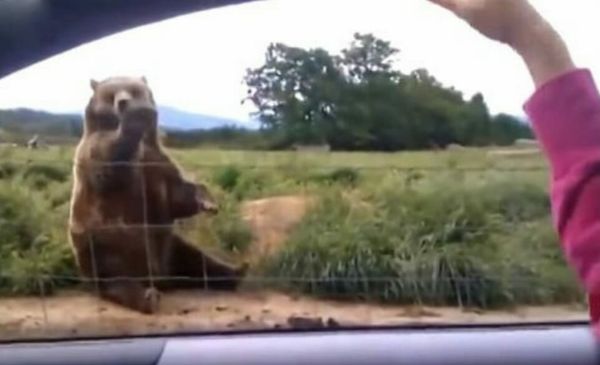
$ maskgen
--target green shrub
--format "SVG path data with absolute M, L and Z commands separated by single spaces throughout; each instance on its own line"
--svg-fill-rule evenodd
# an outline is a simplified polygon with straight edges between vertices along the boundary
M 234 197 L 238 200 L 257 198 L 263 194 L 264 192 L 273 188 L 275 184 L 269 171 L 258 169 L 249 169 L 244 172 L 232 193 Z
M 0 164 L 0 179 L 5 179 L 13 177 L 17 171 L 17 166 L 14 164 L 10 162 L 3 162 L 1 163 Z
M 358 183 L 360 176 L 358 170 L 351 168 L 342 168 L 336 169 L 327 175 L 328 180 L 333 183 L 337 183 L 345 185 L 354 186 Z
M 68 204 L 71 198 L 72 188 L 71 184 L 61 183 L 54 183 L 50 184 L 44 192 L 48 200 L 50 205 L 52 209 L 63 206 Z
M 243 221 L 238 209 L 238 206 L 232 202 L 223 202 L 219 213 L 212 222 L 211 226 L 214 230 L 220 247 L 229 252 L 242 253 L 246 251 L 250 244 L 252 239 L 252 234 L 250 229 L 244 221 Z
M 511 285 L 511 291 L 515 293 L 521 303 L 528 304 L 539 304 L 573 302 L 583 300 L 582 291 L 572 271 L 565 261 L 556 233 L 551 224 L 551 220 L 549 216 L 542 218 L 524 222 L 510 229 L 506 229 L 496 238 L 499 243 L 500 250 L 496 264 L 500 269 L 507 267 L 513 268 L 512 272 L 506 274 L 506 285 Z
M 41 194 L 33 193 L 25 187 L 7 183 L 0 183 L 0 190 L 0 252 L 0 293 L 7 294 L 26 294 L 37 293 L 43 288 L 47 292 L 56 286 L 65 284 L 64 276 L 75 274 L 74 262 L 66 238 L 65 225 L 66 217 L 59 215 L 53 216 L 49 207 Z
M 337 184 L 341 186 L 354 187 L 359 183 L 360 175 L 359 171 L 353 168 L 344 167 L 342 168 L 337 168 L 332 171 L 323 173 L 319 173 L 307 176 L 305 180 L 327 185 Z
M 34 175 L 43 176 L 47 178 L 48 180 L 62 182 L 66 181 L 71 171 L 65 166 L 33 164 L 26 167 L 23 174 L 26 178 Z
M 492 307 L 528 303 L 544 304 L 579 300 L 581 296 L 572 275 L 560 259 L 561 255 L 556 240 L 552 238 L 544 189 L 497 182 L 475 187 L 446 183 L 424 189 L 383 189 L 358 204 L 339 192 L 328 191 L 323 197 L 319 206 L 310 213 L 298 227 L 281 253 L 270 261 L 267 269 L 270 274 L 280 278 L 285 287 L 298 289 L 316 295 L 341 298 L 378 300 L 387 302 Z
M 66 166 L 46 165 L 36 164 L 25 166 L 22 172 L 22 176 L 23 181 L 35 189 L 40 190 L 44 189 L 53 182 L 64 182 L 67 180 L 70 173 Z
M 224 168 L 217 170 L 215 175 L 213 179 L 217 185 L 221 187 L 224 191 L 230 192 L 234 190 L 238 183 L 242 174 L 241 170 L 234 166 L 228 166 Z
M 501 181 L 493 182 L 483 187 L 479 193 L 480 198 L 485 199 L 486 209 L 501 214 L 506 221 L 510 223 L 519 223 L 525 221 L 534 220 L 548 216 L 550 209 L 550 201 L 547 192 L 538 186 L 531 183 L 503 180 Z
M 217 170 L 213 177 L 213 181 L 222 189 L 226 192 L 230 193 L 238 200 L 240 200 L 255 197 L 261 194 L 265 189 L 273 187 L 274 183 L 269 175 L 269 172 L 261 169 L 248 169 L 242 170 L 241 168 L 234 166 L 230 166 Z

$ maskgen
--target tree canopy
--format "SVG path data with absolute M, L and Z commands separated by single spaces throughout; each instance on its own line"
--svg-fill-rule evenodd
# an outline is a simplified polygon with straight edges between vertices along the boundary
M 401 53 L 388 42 L 369 34 L 355 33 L 350 45 L 338 54 L 331 54 L 322 48 L 306 49 L 275 43 L 268 45 L 263 66 L 253 69 L 248 69 L 244 80 L 248 88 L 247 98 L 256 108 L 255 115 L 261 123 L 261 128 L 272 136 L 278 148 L 300 143 L 307 144 L 327 143 L 336 150 L 377 150 L 388 151 L 442 147 L 452 143 L 476 146 L 495 144 L 507 145 L 520 138 L 531 138 L 532 134 L 528 125 L 508 113 L 491 117 L 483 95 L 477 94 L 466 100 L 461 92 L 443 85 L 425 69 L 404 73 L 394 67 L 394 61 Z

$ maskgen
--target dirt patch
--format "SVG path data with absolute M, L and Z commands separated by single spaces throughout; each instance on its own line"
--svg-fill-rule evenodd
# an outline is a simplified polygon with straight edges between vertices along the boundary
M 291 231 L 302 219 L 314 201 L 312 198 L 305 196 L 280 196 L 246 202 L 241 206 L 242 217 L 249 226 L 252 232 L 253 239 L 250 259 L 254 260 L 274 254 L 287 239 Z
M 138 335 L 169 333 L 186 333 L 203 331 L 257 329 L 323 327 L 336 327 L 352 325 L 398 325 L 448 323 L 470 323 L 585 320 L 588 314 L 581 308 L 565 306 L 529 307 L 508 311 L 472 311 L 450 308 L 380 305 L 361 303 L 351 303 L 312 299 L 271 292 L 251 292 L 225 293 L 207 292 L 198 290 L 164 294 L 159 313 L 154 315 L 143 315 L 95 298 L 91 295 L 80 292 L 62 292 L 43 301 L 39 298 L 0 298 L 0 340 L 70 337 Z

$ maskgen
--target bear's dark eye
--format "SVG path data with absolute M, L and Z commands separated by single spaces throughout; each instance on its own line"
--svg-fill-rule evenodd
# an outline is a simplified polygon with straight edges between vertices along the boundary
M 138 88 L 132 88 L 130 91 L 130 93 L 131 97 L 135 99 L 140 97 L 142 93 L 140 89 Z
M 108 104 L 112 104 L 114 101 L 114 93 L 107 93 L 103 95 L 103 101 Z

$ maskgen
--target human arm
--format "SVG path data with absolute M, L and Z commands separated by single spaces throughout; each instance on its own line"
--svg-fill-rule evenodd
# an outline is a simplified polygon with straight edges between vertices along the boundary
M 550 164 L 551 172 L 551 196 L 553 220 L 562 242 L 563 252 L 584 286 L 590 298 L 590 311 L 594 322 L 600 319 L 600 97 L 595 83 L 589 70 L 576 68 L 566 45 L 559 35 L 526 0 L 429 0 L 453 12 L 485 36 L 508 45 L 521 56 L 528 68 L 536 87 L 535 94 L 525 103 L 525 109 L 533 125 L 535 133 Z
M 521 56 L 527 67 L 537 88 L 543 85 L 548 81 L 575 68 L 566 44 L 556 31 L 536 10 L 527 0 L 428 0 L 451 11 L 486 37 L 504 44 L 510 47 Z

